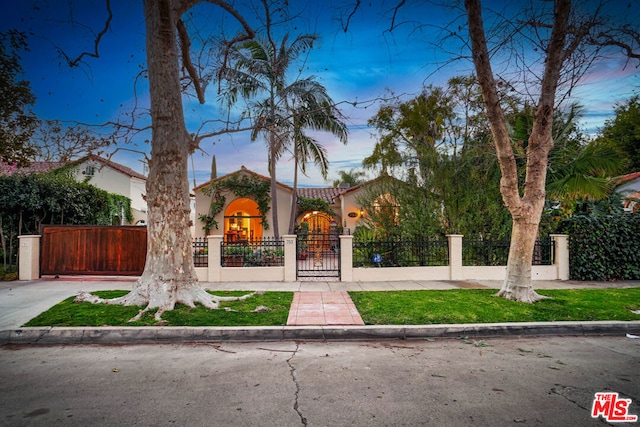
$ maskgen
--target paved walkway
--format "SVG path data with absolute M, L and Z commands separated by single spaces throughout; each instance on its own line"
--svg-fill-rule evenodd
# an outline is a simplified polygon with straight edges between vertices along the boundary
M 365 325 L 353 302 L 346 291 L 339 291 L 337 292 L 295 292 L 289 314 L 287 325 L 292 326 L 315 325 Z

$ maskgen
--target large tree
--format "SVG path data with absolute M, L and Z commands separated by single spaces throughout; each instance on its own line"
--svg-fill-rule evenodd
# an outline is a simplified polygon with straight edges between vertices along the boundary
M 137 317 L 150 310 L 157 309 L 155 317 L 159 321 L 164 311 L 173 309 L 177 303 L 193 307 L 197 302 L 208 308 L 218 308 L 219 301 L 230 300 L 235 298 L 211 296 L 198 283 L 193 260 L 191 236 L 189 230 L 190 216 L 188 170 L 188 157 L 197 147 L 199 139 L 191 137 L 186 128 L 183 110 L 181 86 L 180 61 L 189 72 L 198 93 L 204 96 L 198 76 L 190 61 L 188 36 L 180 17 L 202 0 L 144 0 L 144 10 L 146 30 L 146 46 L 152 129 L 151 152 L 146 198 L 148 206 L 148 245 L 145 269 L 130 293 L 120 298 L 106 300 L 82 292 L 76 300 L 116 304 L 146 306 Z M 209 0 L 228 12 L 241 24 L 243 31 L 230 44 L 253 36 L 253 31 L 246 21 L 228 2 L 221 0 Z M 178 45 L 178 35 L 181 41 Z
M 602 18 L 595 12 L 589 16 L 575 13 L 570 0 L 555 0 L 551 11 L 545 3 L 531 9 L 536 14 L 513 23 L 514 33 L 526 34 L 528 40 L 533 40 L 532 52 L 541 53 L 540 70 L 534 105 L 535 113 L 530 134 L 526 143 L 526 170 L 523 186 L 519 183 L 514 144 L 510 136 L 499 89 L 506 83 L 495 76 L 492 64 L 497 58 L 496 52 L 489 49 L 484 27 L 480 0 L 465 0 L 472 54 L 478 80 L 481 87 L 501 172 L 501 192 L 504 204 L 511 214 L 513 222 L 510 250 L 505 280 L 498 296 L 531 303 L 541 298 L 533 289 L 531 278 L 531 262 L 539 225 L 545 201 L 545 187 L 549 154 L 554 144 L 552 131 L 559 87 L 563 84 L 575 83 L 595 57 L 602 46 L 621 45 L 622 40 L 602 36 L 613 33 L 602 32 Z M 526 72 L 533 72 L 537 67 L 529 65 Z M 631 31 L 631 35 L 637 36 L 632 27 L 622 29 Z M 587 44 L 594 46 L 591 51 Z M 634 52 L 628 51 L 630 57 Z
M 20 52 L 27 49 L 25 34 L 13 30 L 6 33 L 0 33 L 0 161 L 25 166 L 36 153 L 36 149 L 30 142 L 30 138 L 34 131 L 38 122 L 31 109 L 36 97 L 32 94 L 29 82 L 21 79 L 22 70 Z
M 628 163 L 625 172 L 631 173 L 640 171 L 640 96 L 636 95 L 625 103 L 618 104 L 615 108 L 615 117 L 606 121 L 605 125 L 602 131 L 602 139 L 609 145 L 619 150 L 627 159 Z

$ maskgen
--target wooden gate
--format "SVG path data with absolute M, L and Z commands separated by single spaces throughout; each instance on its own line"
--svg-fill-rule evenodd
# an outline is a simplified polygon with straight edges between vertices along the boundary
M 73 275 L 141 275 L 146 261 L 147 233 L 146 227 L 140 226 L 43 226 L 41 233 L 40 275 L 47 275 L 66 274 Z

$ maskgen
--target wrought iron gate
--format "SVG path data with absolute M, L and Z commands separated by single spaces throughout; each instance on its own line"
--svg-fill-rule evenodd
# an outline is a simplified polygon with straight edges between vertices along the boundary
M 311 233 L 305 236 L 298 236 L 297 243 L 297 276 L 299 280 L 319 278 L 329 278 L 340 279 L 340 240 L 337 233 L 319 234 Z

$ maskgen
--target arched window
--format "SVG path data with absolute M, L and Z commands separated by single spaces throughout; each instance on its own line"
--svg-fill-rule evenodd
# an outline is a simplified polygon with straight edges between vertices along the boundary
M 386 193 L 379 196 L 373 201 L 372 206 L 377 220 L 382 226 L 393 225 L 397 225 L 399 217 L 399 205 L 396 198 L 390 194 Z
M 224 234 L 226 242 L 245 242 L 262 239 L 263 229 L 261 223 L 261 216 L 256 202 L 248 198 L 239 198 L 230 203 L 225 211 L 224 222 Z

